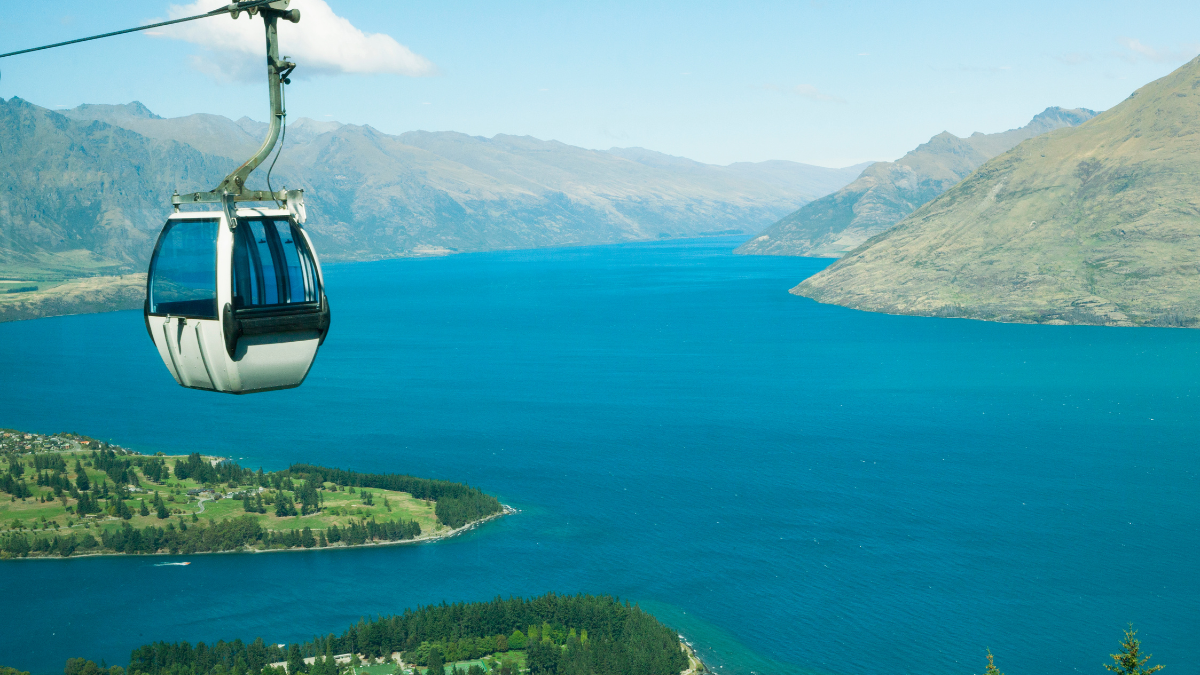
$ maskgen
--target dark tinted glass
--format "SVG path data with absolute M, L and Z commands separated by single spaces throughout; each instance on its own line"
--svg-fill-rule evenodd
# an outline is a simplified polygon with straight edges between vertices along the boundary
M 316 302 L 319 297 L 314 263 L 301 235 L 285 218 L 240 219 L 236 230 L 233 266 L 234 307 L 238 309 Z
M 165 314 L 201 318 L 216 318 L 216 245 L 219 222 L 215 219 L 169 221 L 166 232 L 162 237 L 151 264 L 149 290 L 150 313 Z

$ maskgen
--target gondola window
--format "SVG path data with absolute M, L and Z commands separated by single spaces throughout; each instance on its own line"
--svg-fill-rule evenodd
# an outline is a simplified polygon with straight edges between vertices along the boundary
M 312 257 L 304 244 L 304 240 L 285 219 L 239 219 L 239 226 L 236 230 L 233 263 L 235 310 L 286 304 L 317 302 L 319 296 L 319 289 Z
M 217 317 L 216 302 L 216 256 L 218 223 L 216 219 L 199 220 L 181 220 L 172 222 L 169 230 L 162 238 L 153 258 L 150 273 L 151 282 L 149 292 L 151 314 L 213 319 Z

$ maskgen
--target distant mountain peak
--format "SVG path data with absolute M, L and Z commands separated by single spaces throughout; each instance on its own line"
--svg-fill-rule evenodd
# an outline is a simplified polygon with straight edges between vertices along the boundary
M 122 118 L 131 119 L 162 119 L 139 101 L 133 101 L 126 104 L 82 104 L 71 109 L 57 111 L 68 116 L 83 119 L 95 119 L 105 121 Z
M 1092 118 L 1096 113 L 1085 109 L 1068 109 L 1052 106 L 1037 114 L 1024 127 L 991 134 L 976 132 L 963 139 L 947 131 L 941 132 L 894 162 L 879 162 L 865 169 L 859 178 L 835 193 L 809 203 L 787 216 L 735 251 L 744 254 L 840 257 L 872 237 L 891 228 L 919 207 L 940 195 L 987 161 L 1026 140 L 1058 128 L 1076 126 Z
M 1059 324 L 1150 325 L 1200 327 L 1200 277 L 1196 272 L 1196 241 L 1200 233 L 1195 176 L 1200 174 L 1200 138 L 1193 131 L 1200 112 L 1200 58 L 1139 89 L 1136 95 L 1082 124 L 1036 136 L 991 159 L 958 184 L 792 291 L 821 301 L 881 312 Z M 1092 111 L 1048 109 L 1042 119 L 1069 119 L 1089 116 Z

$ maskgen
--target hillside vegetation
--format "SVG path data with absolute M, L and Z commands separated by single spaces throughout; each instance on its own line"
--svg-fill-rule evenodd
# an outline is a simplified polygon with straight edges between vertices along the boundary
M 1197 326 L 1200 312 L 1200 60 L 1193 60 L 1169 75 L 1137 90 L 1125 101 L 1080 126 L 1060 129 L 1027 141 L 983 165 L 974 174 L 885 233 L 878 235 L 827 269 L 798 285 L 792 292 L 829 303 L 882 312 L 1023 322 L 1123 325 Z
M 73 434 L 40 435 L 0 429 L 0 495 L 0 552 L 0 558 L 63 556 L 102 553 L 146 554 L 326 547 L 436 538 L 505 511 L 495 498 L 463 484 L 396 474 L 368 474 L 304 464 L 274 472 L 252 471 L 230 461 L 193 454 L 187 456 L 139 455 L 120 447 Z
M 307 673 L 311 675 L 335 675 L 362 658 L 396 664 L 376 672 L 440 674 L 455 671 L 463 675 L 482 675 L 485 671 L 505 675 L 528 673 L 539 675 L 677 675 L 690 666 L 677 633 L 637 607 L 608 596 L 550 594 L 530 599 L 512 598 L 483 602 L 431 605 L 356 623 L 339 635 L 321 636 L 302 644 L 285 645 L 257 640 L 218 641 L 213 645 L 157 642 L 134 650 L 128 667 L 129 675 L 222 675 L 229 673 L 276 675 Z
M 736 250 L 739 254 L 840 257 L 873 236 L 890 228 L 924 204 L 945 192 L 989 159 L 1028 139 L 1054 129 L 1080 124 L 1097 114 L 1090 110 L 1052 107 L 1035 116 L 1026 126 L 994 134 L 975 133 L 965 139 L 946 132 L 941 133 L 894 162 L 880 162 L 870 165 L 856 180 L 836 192 L 806 204 Z

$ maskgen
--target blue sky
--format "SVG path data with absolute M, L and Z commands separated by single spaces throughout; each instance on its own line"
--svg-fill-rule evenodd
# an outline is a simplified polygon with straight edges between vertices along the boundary
M 936 133 L 994 132 L 1018 126 L 1049 105 L 1107 109 L 1147 82 L 1169 73 L 1200 51 L 1200 7 L 1194 3 L 1018 2 L 995 3 L 671 2 L 439 2 L 327 0 L 333 11 L 366 33 L 384 33 L 433 65 L 424 74 L 308 72 L 288 89 L 289 115 L 368 125 L 392 134 L 415 129 L 459 131 L 475 135 L 526 134 L 590 148 L 638 146 L 713 163 L 785 159 L 829 166 L 895 158 Z M 203 112 L 266 118 L 265 86 L 213 74 L 234 58 L 185 41 L 136 34 L 0 60 L 0 98 L 18 96 L 46 107 L 139 100 L 164 117 Z M 12 2 L 0 14 L 0 52 L 112 30 L 168 16 L 170 3 L 153 0 L 63 0 L 53 3 Z

